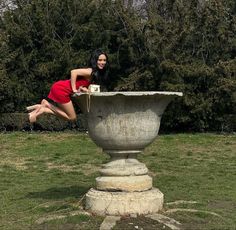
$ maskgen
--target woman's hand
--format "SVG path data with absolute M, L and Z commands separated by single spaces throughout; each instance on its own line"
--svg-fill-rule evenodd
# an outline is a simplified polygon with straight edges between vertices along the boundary
M 85 93 L 90 91 L 86 88 L 87 87 L 82 86 L 80 86 L 77 92 L 82 93 L 80 92 Z
M 83 68 L 85 69 L 81 68 L 83 69 L 77 69 L 71 70 L 71 84 L 72 92 L 75 93 L 80 92 L 76 90 L 76 81 L 78 76 L 83 77 L 85 79 L 90 80 L 92 71 L 92 68 Z M 81 92 L 83 92 L 82 90 Z

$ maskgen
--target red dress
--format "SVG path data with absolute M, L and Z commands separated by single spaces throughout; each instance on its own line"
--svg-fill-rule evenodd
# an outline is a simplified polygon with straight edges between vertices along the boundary
M 70 80 L 62 80 L 55 82 L 52 86 L 49 93 L 48 98 L 58 103 L 62 104 L 70 102 L 71 100 L 70 98 L 73 93 Z M 76 82 L 76 89 L 77 89 L 81 86 L 87 87 L 91 84 L 90 83 L 88 80 L 84 79 L 78 79 Z

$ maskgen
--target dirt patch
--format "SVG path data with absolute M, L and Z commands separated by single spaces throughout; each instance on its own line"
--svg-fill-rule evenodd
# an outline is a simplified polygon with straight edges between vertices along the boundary
M 82 164 L 78 166 L 79 165 L 71 165 L 61 164 L 57 164 L 50 162 L 51 163 L 46 163 L 48 170 L 52 170 L 55 169 L 59 170 L 63 172 L 80 172 L 82 171 L 86 176 L 98 172 L 98 171 L 100 168 L 100 167 L 93 164 Z
M 213 201 L 215 202 L 210 202 L 207 206 L 207 208 L 214 210 L 216 209 L 231 210 L 235 210 L 236 208 L 236 202 L 228 201 Z
M 28 162 L 27 159 L 15 157 L 13 159 L 13 157 L 10 159 L 6 159 L 8 158 L 2 159 L 1 158 L 0 165 L 1 166 L 8 166 L 16 169 L 17 170 L 26 170 L 29 168 L 26 166 Z
M 198 213 L 202 213 L 204 214 L 216 216 L 221 218 L 222 217 L 218 214 L 214 212 L 207 211 L 194 209 L 180 208 L 177 208 L 173 209 L 169 209 L 165 211 L 165 213 L 169 213 L 180 212 L 185 212 Z
M 144 216 L 140 216 L 137 218 L 122 217 L 120 221 L 117 221 L 116 226 L 112 229 L 115 230 L 119 230 L 123 229 L 128 230 L 132 230 L 136 229 L 143 230 L 160 230 L 164 229 L 166 230 L 170 230 L 172 229 L 163 224 L 151 219 Z
M 61 164 L 57 165 L 59 164 L 50 163 L 46 163 L 46 165 L 48 169 L 48 170 L 52 170 L 55 169 L 59 170 L 63 172 L 74 172 L 79 171 L 81 170 L 76 167 L 78 166 L 72 166 L 64 164 Z
M 84 174 L 85 175 L 87 176 L 95 173 L 99 171 L 100 168 L 101 167 L 93 164 L 83 164 L 82 163 L 81 168 Z
M 230 228 L 224 228 L 224 224 L 225 220 L 221 217 L 207 213 L 203 212 L 190 212 L 186 211 L 188 212 L 178 212 L 168 213 L 168 216 L 177 220 L 181 223 L 181 230 L 197 230 L 218 229 L 232 229 Z
M 51 215 L 46 217 L 42 217 L 37 220 L 36 219 L 36 224 L 40 224 L 54 220 L 63 219 L 68 217 L 69 216 L 85 215 L 90 216 L 88 215 L 92 215 L 89 213 L 84 211 L 80 211 L 80 210 L 78 211 L 73 211 L 69 213 L 66 214 L 68 215 Z
M 50 142 L 54 141 L 53 142 L 57 141 L 55 142 L 66 140 L 68 140 L 68 138 L 73 137 L 71 138 L 79 136 L 78 137 L 78 139 L 81 134 L 68 133 L 64 132 L 66 133 L 61 133 L 58 135 L 59 134 L 52 135 L 51 133 L 47 134 L 49 133 L 42 133 L 40 137 L 40 140 L 43 141 L 48 142 L 46 143 Z

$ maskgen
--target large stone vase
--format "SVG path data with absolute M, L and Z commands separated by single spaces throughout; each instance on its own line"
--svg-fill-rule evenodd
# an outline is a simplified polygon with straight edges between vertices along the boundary
M 162 192 L 152 186 L 152 179 L 148 174 L 148 170 L 145 165 L 137 160 L 137 155 L 157 137 L 163 112 L 171 100 L 178 96 L 182 96 L 181 92 L 100 92 L 102 93 L 82 94 L 76 98 L 83 112 L 87 117 L 89 135 L 96 145 L 102 148 L 104 152 L 110 155 L 110 161 L 102 166 L 100 170 L 101 177 L 96 178 L 96 187 L 89 190 L 86 196 L 86 209 L 91 212 L 100 215 L 122 215 L 155 213 L 162 209 L 164 200 Z

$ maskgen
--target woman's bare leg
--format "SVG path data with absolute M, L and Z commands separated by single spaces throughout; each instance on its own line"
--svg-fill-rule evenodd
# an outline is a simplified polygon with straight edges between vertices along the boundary
M 40 104 L 36 104 L 31 106 L 26 107 L 27 111 L 31 111 L 37 109 L 42 105 Z
M 71 101 L 67 103 L 61 104 L 58 103 L 58 107 L 53 105 L 46 100 L 44 98 L 41 102 L 41 104 L 47 108 L 51 109 L 54 113 L 54 115 L 57 115 L 62 118 L 68 120 L 74 120 L 76 119 L 76 115 L 74 107 L 72 102 Z
M 41 103 L 41 106 L 33 111 L 34 112 L 29 113 L 29 119 L 31 123 L 35 122 L 38 116 L 44 114 L 42 113 L 47 113 L 52 114 L 56 116 L 60 117 L 66 120 L 76 120 L 76 114 L 74 108 L 74 107 L 71 101 L 67 103 L 63 104 L 58 104 L 58 107 L 51 104 L 46 100 L 44 98 Z
M 42 114 L 44 113 L 53 114 L 53 112 L 49 109 L 41 105 L 41 107 L 37 109 L 36 109 L 33 111 L 29 113 L 29 119 L 30 123 L 32 123 L 36 122 L 37 117 Z

